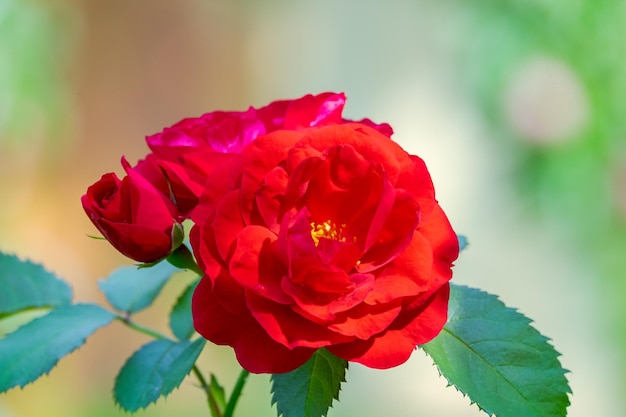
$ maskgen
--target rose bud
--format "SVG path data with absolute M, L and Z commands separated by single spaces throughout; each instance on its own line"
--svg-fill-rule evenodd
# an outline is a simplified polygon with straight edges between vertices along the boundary
M 99 181 L 89 187 L 81 199 L 84 210 L 95 226 L 110 243 L 122 254 L 137 261 L 146 263 L 158 261 L 166 257 L 183 242 L 183 227 L 176 221 L 177 213 L 175 205 L 149 181 L 132 168 L 123 160 L 123 164 L 127 175 L 121 180 L 113 173 L 104 174 Z

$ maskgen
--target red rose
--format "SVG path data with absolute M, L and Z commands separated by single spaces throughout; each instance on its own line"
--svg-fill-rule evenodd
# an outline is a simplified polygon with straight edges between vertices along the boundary
M 261 135 L 283 129 L 294 130 L 330 124 L 338 124 L 351 122 L 341 116 L 346 100 L 345 94 L 328 92 L 316 95 L 307 95 L 298 99 L 276 101 L 258 109 L 251 107 L 246 111 L 219 111 L 208 113 L 196 118 L 187 118 L 160 132 L 145 139 L 153 153 L 145 159 L 153 158 L 159 167 L 158 177 L 164 173 L 173 193 L 179 211 L 185 218 L 196 205 L 206 185 L 206 179 L 216 168 L 220 173 L 242 149 Z M 376 124 L 368 119 L 360 121 L 388 136 L 392 135 L 392 128 L 387 124 Z M 162 183 L 158 188 L 164 191 Z M 150 173 L 150 178 L 156 177 Z
M 194 294 L 192 307 L 195 329 L 213 343 L 233 346 L 241 366 L 254 373 L 279 373 L 291 371 L 301 365 L 319 348 L 323 347 L 339 357 L 375 368 L 389 368 L 405 362 L 417 345 L 428 342 L 439 333 L 446 321 L 451 267 L 458 254 L 457 237 L 436 200 L 428 171 L 420 158 L 408 154 L 384 134 L 364 124 L 329 124 L 298 130 L 280 130 L 261 136 L 243 148 L 229 172 L 214 172 L 207 177 L 207 188 L 192 216 L 191 243 L 198 261 L 205 274 Z
M 153 262 L 164 258 L 182 242 L 182 227 L 176 222 L 177 212 L 173 203 L 150 182 L 136 170 L 131 168 L 124 159 L 123 164 L 127 175 L 121 180 L 113 173 L 104 174 L 100 180 L 89 187 L 81 199 L 84 210 L 93 223 L 108 241 L 120 252 L 130 258 L 140 262 Z

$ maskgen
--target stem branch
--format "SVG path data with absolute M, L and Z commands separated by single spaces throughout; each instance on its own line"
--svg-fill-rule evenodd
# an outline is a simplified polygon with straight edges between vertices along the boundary
M 147 335 L 156 339 L 162 340 L 165 339 L 169 339 L 169 337 L 157 331 L 144 326 L 137 323 L 133 321 L 127 316 L 116 315 L 116 319 L 120 321 L 128 327 L 134 330 Z
M 245 384 L 247 379 L 249 375 L 249 371 L 242 369 L 237 380 L 232 393 L 226 406 L 225 411 L 223 417 L 233 417 L 234 410 L 240 397 Z
M 204 391 L 207 397 L 207 402 L 210 409 L 212 408 L 211 393 L 210 386 L 209 384 L 202 374 L 199 368 L 194 364 L 192 368 L 192 370 L 194 374 L 197 378 L 203 391 Z

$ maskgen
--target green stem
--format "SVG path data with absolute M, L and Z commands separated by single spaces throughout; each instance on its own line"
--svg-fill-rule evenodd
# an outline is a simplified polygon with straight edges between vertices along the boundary
M 232 393 L 226 406 L 225 411 L 223 417 L 233 417 L 234 410 L 240 397 L 245 384 L 247 379 L 249 375 L 249 371 L 242 369 L 237 380 Z
M 130 328 L 134 330 L 147 335 L 156 339 L 162 340 L 163 339 L 169 339 L 169 337 L 161 333 L 132 321 L 131 321 L 129 317 L 122 316 L 120 315 L 116 315 L 116 319 L 120 321 Z
M 210 399 L 211 394 L 210 387 L 208 383 L 202 374 L 199 368 L 194 364 L 192 368 L 192 370 L 194 374 L 197 378 L 203 391 L 205 391 L 209 408 L 211 407 L 211 397 Z
M 196 376 L 203 390 L 208 392 L 209 390 L 209 385 L 208 383 L 197 366 L 198 365 L 193 365 L 192 370 Z

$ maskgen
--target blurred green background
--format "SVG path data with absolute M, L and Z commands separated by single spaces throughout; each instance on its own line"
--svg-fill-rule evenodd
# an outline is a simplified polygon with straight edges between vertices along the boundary
M 535 321 L 536 328 L 553 339 L 574 390 L 569 416 L 626 415 L 626 53 L 626 2 L 615 0 L 507 0 L 305 1 L 301 0 L 71 1 L 0 0 L 0 249 L 39 261 L 72 282 L 77 300 L 101 302 L 96 280 L 126 261 L 105 243 L 85 237 L 96 232 L 83 213 L 79 200 L 85 189 L 105 172 L 118 171 L 121 154 L 134 161 L 148 153 L 143 138 L 182 118 L 218 109 L 240 109 L 327 90 L 347 92 L 347 117 L 389 122 L 395 129 L 394 139 L 411 153 L 422 156 L 431 170 L 440 201 L 458 233 L 467 235 L 471 244 L 456 263 L 454 280 L 495 293 Z M 35 384 L 0 395 L 0 417 L 61 416 L 122 416 L 110 397 L 114 376 L 124 360 L 146 340 L 116 324 L 96 334 L 87 344 Z M 483 414 L 452 388 L 448 388 L 424 354 L 418 350 L 407 364 L 389 371 L 373 371 L 354 364 L 331 416 L 479 416 Z M 191 378 L 170 396 L 136 415 L 150 417 L 185 414 L 207 415 L 203 395 Z M 244 392 L 239 416 L 271 416 L 268 376 L 253 376 Z M 231 350 L 212 346 L 201 357 L 202 370 L 218 373 L 227 389 L 238 373 Z M 186 282 L 172 282 L 157 305 L 139 317 L 143 323 L 165 328 L 164 313 Z

